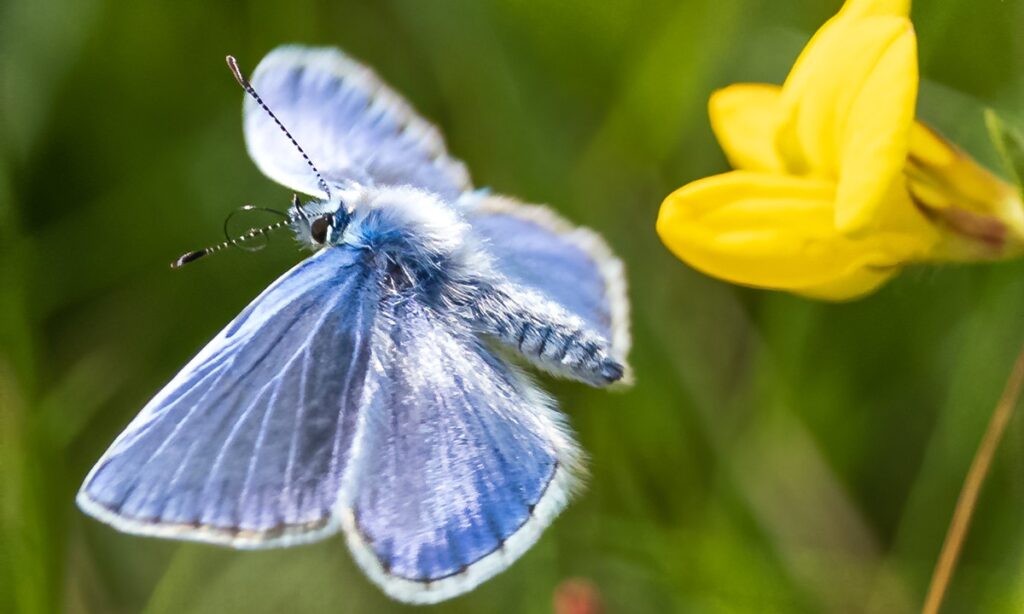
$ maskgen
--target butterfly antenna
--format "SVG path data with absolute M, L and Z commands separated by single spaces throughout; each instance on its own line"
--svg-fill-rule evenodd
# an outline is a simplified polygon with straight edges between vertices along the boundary
M 176 269 L 210 254 L 218 252 L 230 247 L 234 247 L 248 251 L 257 251 L 265 247 L 267 242 L 257 248 L 245 245 L 246 241 L 263 236 L 269 244 L 269 233 L 289 225 L 293 220 L 293 218 L 277 210 L 263 208 L 245 204 L 239 211 L 259 210 L 274 213 L 284 217 L 277 222 L 263 227 L 253 228 L 238 237 L 231 237 L 228 232 L 228 224 L 230 220 L 238 211 L 234 212 L 225 219 L 224 228 L 226 240 L 215 245 L 199 250 L 187 252 L 171 263 L 170 267 Z
M 262 108 L 276 124 L 302 156 L 315 175 L 319 186 L 325 193 L 330 200 L 331 196 L 328 184 L 312 161 L 296 140 L 263 100 L 241 72 L 236 59 L 228 54 L 226 61 L 234 77 L 239 84 Z

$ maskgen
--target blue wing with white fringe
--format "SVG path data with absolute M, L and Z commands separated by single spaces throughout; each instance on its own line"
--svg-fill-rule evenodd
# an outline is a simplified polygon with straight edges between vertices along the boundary
M 462 163 L 448 155 L 442 137 L 435 127 L 418 116 L 411 106 L 379 79 L 372 70 L 333 48 L 309 48 L 298 46 L 283 46 L 272 51 L 257 66 L 251 80 L 253 86 L 302 146 L 330 184 L 343 184 L 352 180 L 362 185 L 409 185 L 436 193 L 449 203 L 471 187 L 468 174 Z M 244 132 L 250 154 L 264 174 L 281 184 L 307 194 L 325 197 L 306 163 L 272 119 L 249 97 L 244 102 Z
M 512 198 L 488 195 L 478 196 L 467 198 L 467 216 L 474 230 L 494 258 L 497 268 L 511 280 L 533 289 L 579 317 L 593 330 L 601 334 L 610 343 L 612 356 L 624 362 L 630 349 L 629 310 L 624 266 L 600 236 L 590 229 L 573 225 L 546 206 L 522 204 Z
M 374 342 L 374 365 L 367 383 L 368 407 L 347 509 L 341 513 L 349 544 L 357 561 L 388 594 L 406 602 L 435 602 L 465 592 L 504 569 L 530 547 L 566 502 L 580 466 L 580 454 L 554 404 L 522 374 L 491 352 L 453 316 L 438 312 L 415 299 L 402 299 L 383 307 Z
M 370 334 L 378 308 L 377 283 L 354 250 L 339 248 L 323 251 L 296 266 L 266 290 L 194 358 L 141 412 L 90 472 L 78 495 L 79 505 L 90 514 L 127 532 L 250 547 L 285 545 L 314 539 L 338 530 L 333 511 L 349 459 L 370 352 Z

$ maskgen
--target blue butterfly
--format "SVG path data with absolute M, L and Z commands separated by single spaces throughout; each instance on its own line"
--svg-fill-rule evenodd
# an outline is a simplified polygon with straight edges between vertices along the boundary
M 447 153 L 440 134 L 367 68 L 335 50 L 285 46 L 272 51 L 258 66 L 249 85 L 229 57 L 237 79 L 250 94 L 244 105 L 244 132 L 249 153 L 266 176 L 314 199 L 294 199 L 287 220 L 300 242 L 316 251 L 261 293 L 150 401 L 91 470 L 76 498 L 82 510 L 122 531 L 247 548 L 277 547 L 309 542 L 343 531 L 356 561 L 389 596 L 410 603 L 432 603 L 466 592 L 501 571 L 527 550 L 566 504 L 582 472 L 581 453 L 557 406 L 515 364 L 525 361 L 549 373 L 602 387 L 628 378 L 628 306 L 622 265 L 597 233 L 571 225 L 550 210 L 473 189 L 464 165 Z M 211 251 L 183 256 L 184 263 Z

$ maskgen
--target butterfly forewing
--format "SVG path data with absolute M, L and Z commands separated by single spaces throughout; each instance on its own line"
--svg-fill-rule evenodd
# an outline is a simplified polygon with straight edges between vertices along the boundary
M 220 334 L 155 397 L 102 458 L 83 485 L 78 498 L 84 510 L 127 531 L 255 547 L 325 534 L 336 528 L 331 511 L 337 500 L 342 476 L 348 462 L 370 351 L 370 335 L 377 310 L 377 283 L 352 250 L 332 248 L 300 264 L 259 297 Z
M 441 135 L 369 69 L 335 49 L 286 46 L 274 50 L 263 59 L 253 74 L 252 84 L 289 130 L 331 184 L 354 182 L 363 185 L 411 185 L 437 194 L 446 200 L 452 201 L 471 187 L 464 165 L 447 154 Z M 268 177 L 288 187 L 309 194 L 325 196 L 306 163 L 269 115 L 252 99 L 246 98 L 244 112 L 245 135 L 250 155 Z

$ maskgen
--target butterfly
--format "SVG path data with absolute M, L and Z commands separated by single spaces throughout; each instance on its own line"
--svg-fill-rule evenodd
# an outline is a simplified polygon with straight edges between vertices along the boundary
M 411 603 L 433 603 L 469 591 L 522 556 L 566 504 L 583 471 L 582 454 L 557 404 L 524 373 L 523 364 L 601 388 L 628 379 L 628 306 L 623 266 L 598 234 L 570 224 L 549 209 L 472 188 L 464 164 L 448 154 L 440 134 L 369 69 L 335 49 L 285 46 L 268 53 L 247 81 L 229 56 L 229 64 L 248 94 L 243 109 L 245 141 L 251 157 L 266 176 L 311 198 L 294 197 L 285 222 L 314 253 L 271 284 L 208 344 L 142 410 L 90 471 L 76 498 L 81 510 L 124 532 L 247 548 L 265 548 L 307 543 L 343 531 L 356 563 L 392 598 Z M 212 248 L 184 255 L 178 265 L 211 252 Z

